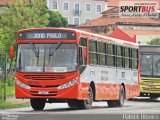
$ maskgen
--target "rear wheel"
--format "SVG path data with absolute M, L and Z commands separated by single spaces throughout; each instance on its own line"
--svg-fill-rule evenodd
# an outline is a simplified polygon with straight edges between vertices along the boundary
M 116 105 L 116 101 L 112 100 L 111 101 L 107 101 L 108 105 L 108 107 L 115 107 Z
M 107 101 L 109 107 L 120 107 L 124 106 L 125 95 L 125 91 L 123 86 L 120 87 L 119 96 L 119 100 L 115 100 Z
M 36 110 L 43 110 L 45 106 L 45 100 L 43 99 L 30 99 L 30 103 L 33 109 Z
M 116 101 L 116 105 L 119 107 L 123 107 L 124 106 L 125 96 L 125 91 L 123 86 L 121 85 L 119 93 L 119 99 L 120 100 Z

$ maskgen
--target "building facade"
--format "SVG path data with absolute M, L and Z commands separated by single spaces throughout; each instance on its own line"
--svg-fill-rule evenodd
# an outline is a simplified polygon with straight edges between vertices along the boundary
M 107 0 L 47 0 L 47 5 L 50 10 L 57 11 L 61 13 L 63 17 L 67 20 L 69 25 L 77 25 L 91 21 L 91 20 L 102 16 L 101 13 L 106 10 L 107 10 Z

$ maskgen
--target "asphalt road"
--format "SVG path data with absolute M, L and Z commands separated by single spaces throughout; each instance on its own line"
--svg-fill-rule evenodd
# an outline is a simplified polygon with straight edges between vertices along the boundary
M 160 120 L 160 99 L 155 100 L 151 100 L 148 98 L 136 98 L 125 102 L 125 107 L 119 108 L 110 108 L 107 106 L 107 102 L 94 102 L 93 104 L 93 108 L 89 110 L 81 110 L 73 109 L 69 108 L 67 104 L 65 103 L 58 103 L 46 104 L 46 105 L 43 111 L 35 111 L 30 107 L 24 108 L 12 109 L 0 110 L 1 117 L 0 115 L 1 120 L 6 120 L 6 118 L 11 118 L 7 120 L 11 120 L 21 120 L 126 120 L 133 120 L 131 119 L 138 120 Z

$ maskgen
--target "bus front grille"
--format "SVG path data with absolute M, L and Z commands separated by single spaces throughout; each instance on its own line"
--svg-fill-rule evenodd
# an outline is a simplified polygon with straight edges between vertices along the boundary
M 38 74 L 40 75 L 24 75 L 25 80 L 26 79 L 33 80 L 56 80 L 63 79 L 67 78 L 63 75 L 42 75 Z

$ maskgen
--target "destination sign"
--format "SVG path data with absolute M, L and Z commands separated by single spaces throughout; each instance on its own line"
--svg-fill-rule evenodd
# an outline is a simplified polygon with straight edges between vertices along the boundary
M 36 30 L 36 31 L 23 32 L 18 35 L 20 36 L 18 36 L 20 40 L 51 40 L 55 39 L 58 40 L 75 40 L 76 38 L 76 37 L 75 33 L 71 32 L 63 31 L 47 30 L 40 31 Z

